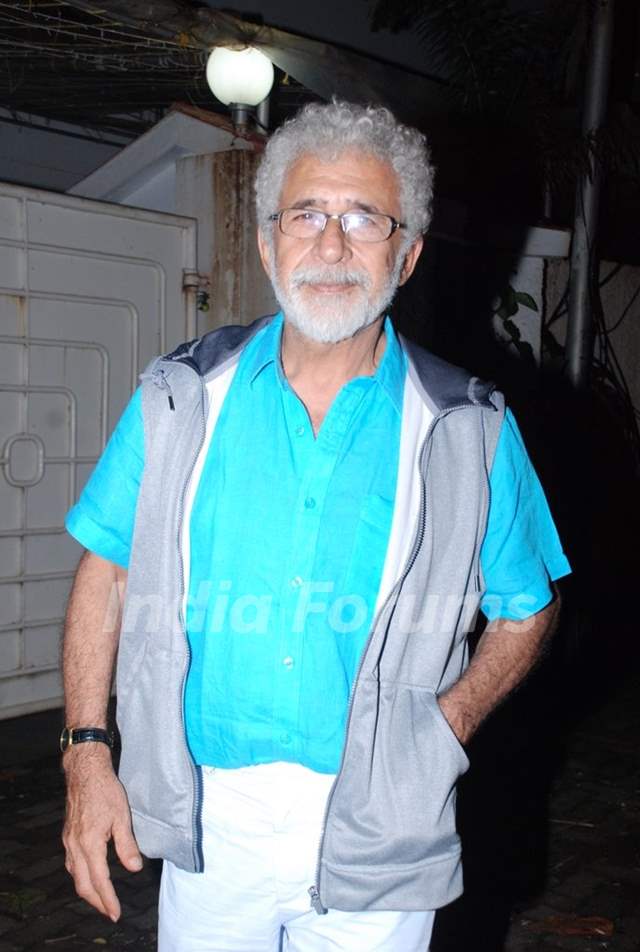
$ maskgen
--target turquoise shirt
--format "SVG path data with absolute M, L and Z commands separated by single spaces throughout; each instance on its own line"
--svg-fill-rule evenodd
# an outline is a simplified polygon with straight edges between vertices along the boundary
M 217 422 L 196 493 L 191 518 L 191 564 L 187 626 L 192 652 L 185 707 L 189 742 L 196 762 L 228 767 L 281 760 L 298 762 L 320 772 L 336 771 L 343 741 L 349 692 L 372 618 L 390 529 L 395 492 L 406 359 L 389 322 L 384 355 L 375 376 L 354 378 L 339 391 L 315 439 L 306 409 L 284 378 L 279 359 L 281 316 L 251 340 L 241 357 Z M 200 527 L 215 527 L 215 532 L 199 531 Z
M 186 627 L 193 655 L 185 695 L 185 720 L 190 748 L 197 763 L 231 767 L 281 760 L 298 762 L 323 773 L 337 771 L 343 744 L 349 693 L 372 619 L 390 530 L 395 492 L 406 359 L 388 320 L 386 350 L 375 376 L 352 379 L 337 395 L 315 439 L 306 410 L 285 379 L 279 360 L 281 315 L 252 338 L 240 360 L 215 427 L 198 486 L 190 519 L 190 572 Z M 491 476 L 491 507 L 481 561 L 487 589 L 483 606 L 488 617 L 522 618 L 541 609 L 551 599 L 549 581 L 569 571 L 542 491 L 511 414 L 506 415 Z M 126 567 L 144 454 L 139 393 L 133 397 L 75 508 L 68 515 L 67 528 L 84 546 Z

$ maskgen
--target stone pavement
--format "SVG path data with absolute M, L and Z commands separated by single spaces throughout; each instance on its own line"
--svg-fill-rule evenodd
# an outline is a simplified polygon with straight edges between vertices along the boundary
M 640 952 L 640 756 L 640 678 L 632 677 L 587 709 L 575 710 L 573 704 L 558 704 L 558 687 L 543 675 L 506 706 L 480 734 L 472 752 L 473 767 L 461 786 L 460 811 L 465 843 L 467 891 L 464 897 L 439 915 L 432 952 L 597 952 Z M 0 733 L 0 952 L 67 952 L 109 949 L 154 950 L 158 864 L 150 861 L 139 875 L 126 874 L 114 863 L 112 871 L 123 906 L 122 921 L 113 925 L 75 897 L 63 863 L 60 841 L 64 791 L 57 757 L 42 753 L 54 747 L 61 714 L 54 712 L 3 723 Z

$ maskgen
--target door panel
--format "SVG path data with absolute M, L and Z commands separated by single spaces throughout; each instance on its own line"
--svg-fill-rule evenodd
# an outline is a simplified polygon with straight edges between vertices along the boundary
M 195 270 L 195 224 L 193 220 L 0 184 L 0 718 L 59 705 L 61 698 L 59 649 L 65 603 L 81 549 L 63 530 L 64 516 L 78 496 L 137 382 L 137 376 L 154 354 L 171 348 L 193 334 L 192 300 L 182 290 L 183 270 Z

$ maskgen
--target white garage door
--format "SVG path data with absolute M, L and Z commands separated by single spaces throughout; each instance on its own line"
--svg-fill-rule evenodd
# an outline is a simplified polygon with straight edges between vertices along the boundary
M 192 292 L 183 292 L 183 273 L 195 270 L 195 224 L 194 220 L 0 184 L 0 718 L 56 706 L 61 702 L 59 650 L 65 602 L 81 549 L 63 530 L 64 515 L 76 499 L 136 383 L 139 372 L 151 357 L 194 335 L 195 311 Z

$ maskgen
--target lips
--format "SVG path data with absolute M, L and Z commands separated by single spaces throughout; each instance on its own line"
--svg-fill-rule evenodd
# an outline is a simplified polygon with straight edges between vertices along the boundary
M 291 276 L 291 289 L 308 289 L 319 294 L 341 294 L 357 288 L 367 291 L 371 283 L 368 275 L 359 271 L 343 272 L 342 273 L 325 269 L 304 268 L 299 270 Z
M 353 283 L 343 283 L 333 284 L 321 283 L 307 282 L 304 286 L 318 293 L 333 294 L 344 292 L 360 286 Z

